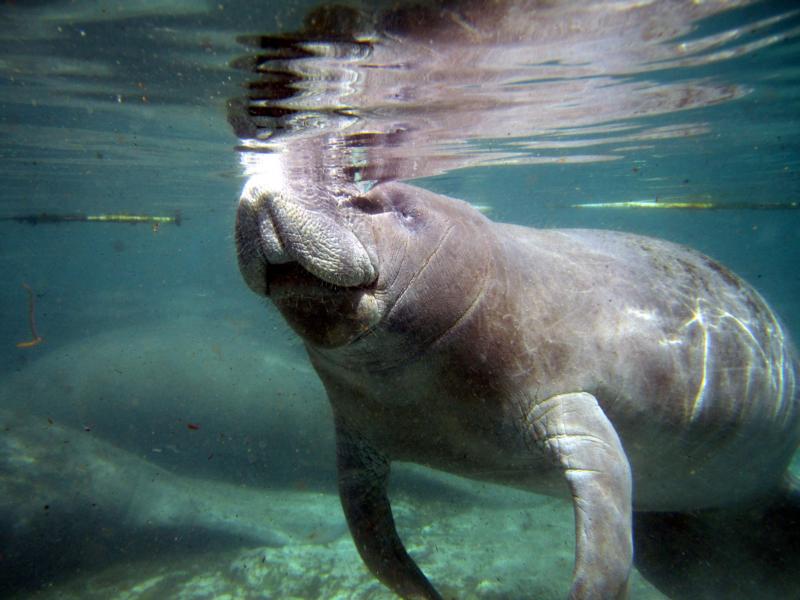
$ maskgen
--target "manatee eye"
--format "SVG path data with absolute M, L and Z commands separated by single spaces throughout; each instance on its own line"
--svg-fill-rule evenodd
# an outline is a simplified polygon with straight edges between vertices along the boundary
M 404 209 L 398 210 L 398 212 L 402 220 L 406 223 L 411 223 L 415 220 L 417 215 L 412 211 Z
M 421 218 L 422 216 L 416 208 L 403 206 L 399 207 L 396 207 L 394 213 L 404 227 L 412 231 L 416 231 L 421 227 L 423 223 Z
M 415 230 L 419 224 L 421 214 L 413 199 L 403 194 L 399 194 L 392 197 L 393 211 L 397 217 L 404 226 Z

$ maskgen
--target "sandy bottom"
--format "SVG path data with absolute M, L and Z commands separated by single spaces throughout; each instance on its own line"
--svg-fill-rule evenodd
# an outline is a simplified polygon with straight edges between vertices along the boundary
M 441 479 L 436 495 L 449 488 L 451 493 L 438 499 L 412 497 L 401 489 L 395 491 L 393 505 L 399 529 L 409 551 L 446 598 L 493 600 L 526 598 L 553 599 L 566 597 L 573 562 L 572 519 L 570 506 L 561 501 L 464 481 L 425 472 L 429 480 Z M 347 533 L 325 544 L 301 543 L 277 547 L 248 548 L 149 561 L 140 557 L 96 573 L 89 573 L 35 594 L 37 598 L 142 600 L 147 599 L 247 599 L 251 598 L 388 600 L 394 597 L 365 569 Z M 631 598 L 646 600 L 665 598 L 634 572 L 631 583 Z M 331 521 L 341 520 L 341 514 L 330 514 Z M 321 501 L 330 507 L 331 497 L 321 497 Z

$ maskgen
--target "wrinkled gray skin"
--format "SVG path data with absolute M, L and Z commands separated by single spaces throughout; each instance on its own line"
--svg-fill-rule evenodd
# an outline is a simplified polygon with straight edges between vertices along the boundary
M 624 598 L 633 555 L 632 510 L 683 512 L 714 507 L 748 506 L 782 495 L 788 486 L 783 476 L 799 438 L 795 353 L 782 327 L 760 296 L 731 272 L 698 252 L 664 241 L 616 232 L 585 230 L 537 230 L 491 222 L 465 203 L 404 184 L 387 183 L 337 206 L 291 208 L 293 200 L 269 193 L 251 182 L 240 201 L 236 235 L 241 270 L 251 289 L 270 298 L 303 340 L 332 402 L 336 425 L 340 496 L 352 534 L 363 560 L 379 579 L 404 598 L 440 598 L 405 550 L 394 526 L 385 489 L 391 461 L 411 461 L 462 475 L 573 499 L 577 543 L 571 599 Z

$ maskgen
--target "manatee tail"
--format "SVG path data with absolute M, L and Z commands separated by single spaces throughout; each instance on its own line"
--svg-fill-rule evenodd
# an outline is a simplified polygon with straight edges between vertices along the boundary
M 642 575 L 672 600 L 763 599 L 777 599 L 800 598 L 800 487 L 797 480 L 788 478 L 782 492 L 763 505 L 735 510 L 712 509 L 686 513 L 636 513 L 634 519 L 635 563 Z

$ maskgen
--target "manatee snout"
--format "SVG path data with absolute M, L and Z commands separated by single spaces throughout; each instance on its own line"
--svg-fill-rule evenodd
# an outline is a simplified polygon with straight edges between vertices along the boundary
M 248 286 L 259 295 L 269 295 L 269 266 L 295 262 L 307 272 L 325 282 L 342 287 L 356 287 L 370 284 L 377 278 L 377 271 L 363 244 L 348 226 L 334 204 L 322 203 L 312 206 L 306 206 L 287 197 L 284 192 L 266 189 L 255 177 L 246 184 L 241 196 L 237 213 L 236 238 L 239 267 Z

